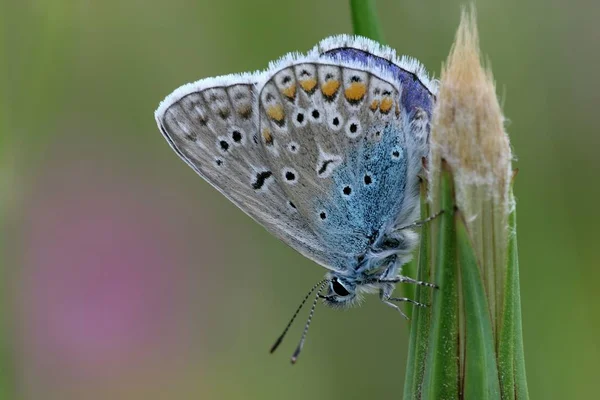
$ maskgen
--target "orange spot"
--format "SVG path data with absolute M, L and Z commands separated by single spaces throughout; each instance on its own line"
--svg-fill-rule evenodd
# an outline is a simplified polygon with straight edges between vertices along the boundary
M 364 83 L 358 82 L 353 82 L 346 88 L 345 93 L 345 97 L 350 101 L 357 101 L 361 100 L 364 96 L 366 92 L 366 86 Z
M 340 82 L 339 81 L 334 79 L 330 79 L 323 84 L 321 90 L 324 95 L 328 97 L 331 97 L 336 93 L 340 86 Z
M 382 113 L 386 113 L 390 111 L 393 105 L 393 101 L 391 97 L 386 97 L 381 100 L 380 109 Z
M 264 128 L 262 132 L 262 135 L 265 140 L 266 143 L 270 145 L 271 144 L 273 143 L 273 138 L 269 129 L 268 128 Z
M 379 106 L 380 101 L 376 99 L 374 100 L 373 100 L 369 108 L 373 111 L 376 111 Z
M 300 81 L 301 88 L 302 87 L 306 92 L 310 92 L 314 89 L 317 84 L 317 82 L 315 78 L 310 78 Z
M 292 85 L 288 87 L 281 90 L 281 92 L 282 94 L 290 99 L 294 99 L 295 98 L 296 90 L 296 85 L 292 84 Z
M 277 105 L 270 106 L 267 110 L 267 114 L 272 120 L 279 121 L 283 121 L 284 117 L 284 113 L 283 108 L 281 105 L 277 104 Z

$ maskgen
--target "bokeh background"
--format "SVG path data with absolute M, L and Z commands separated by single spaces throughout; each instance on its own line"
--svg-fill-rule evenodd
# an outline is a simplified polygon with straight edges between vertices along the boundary
M 298 340 L 304 317 L 274 356 L 267 351 L 308 289 L 325 271 L 285 246 L 224 199 L 173 154 L 158 131 L 152 114 L 162 98 L 183 83 L 204 77 L 264 68 L 269 61 L 293 50 L 305 51 L 327 35 L 351 32 L 348 1 L 184 0 L 153 2 L 137 0 L 3 0 L 0 4 L 0 213 L 2 220 L 1 257 L 0 398 L 15 399 L 212 399 L 401 398 L 407 347 L 407 323 L 374 298 L 360 308 L 341 313 L 320 306 L 299 364 L 291 368 L 288 360 Z M 524 338 L 531 396 L 535 399 L 597 399 L 600 325 L 598 184 L 600 136 L 597 122 L 600 105 L 599 82 L 600 2 L 555 0 L 477 1 L 482 48 L 492 65 L 520 171 L 516 186 L 518 199 Z M 461 1 L 381 0 L 377 2 L 387 42 L 401 53 L 417 57 L 438 77 L 459 20 Z

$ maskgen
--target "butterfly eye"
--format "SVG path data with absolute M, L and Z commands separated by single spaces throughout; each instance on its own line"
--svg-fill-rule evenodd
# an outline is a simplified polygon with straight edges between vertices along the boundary
M 350 294 L 346 289 L 337 279 L 333 279 L 331 287 L 335 294 L 342 297 L 348 296 Z

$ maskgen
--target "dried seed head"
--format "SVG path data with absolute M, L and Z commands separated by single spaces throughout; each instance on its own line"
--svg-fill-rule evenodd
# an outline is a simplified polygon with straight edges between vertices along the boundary
M 498 201 L 508 206 L 508 189 L 511 173 L 511 162 L 512 156 L 508 137 L 504 130 L 502 113 L 496 96 L 494 83 L 491 71 L 482 67 L 477 30 L 474 11 L 463 11 L 460 25 L 452 48 L 446 64 L 442 71 L 440 89 L 433 119 L 431 139 L 432 157 L 431 179 L 434 184 L 441 159 L 446 160 L 454 174 L 456 182 L 458 206 L 472 218 L 477 212 L 468 206 L 469 201 L 466 197 L 472 185 L 487 189 L 480 193 L 492 196 Z
M 456 205 L 464 217 L 480 267 L 488 298 L 490 311 L 494 325 L 500 320 L 507 252 L 508 228 L 508 215 L 511 208 L 509 189 L 512 172 L 511 162 L 512 158 L 509 140 L 503 125 L 504 121 L 496 95 L 491 69 L 482 67 L 474 9 L 463 11 L 455 40 L 446 64 L 442 70 L 440 86 L 432 123 L 430 165 L 429 169 L 430 197 L 435 212 L 439 202 L 439 182 L 442 160 L 446 161 L 454 179 Z

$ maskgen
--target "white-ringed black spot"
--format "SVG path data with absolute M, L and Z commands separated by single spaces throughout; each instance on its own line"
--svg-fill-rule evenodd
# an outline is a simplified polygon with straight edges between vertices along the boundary
M 290 152 L 294 154 L 298 153 L 299 149 L 299 145 L 295 142 L 290 142 L 287 147 Z
M 396 159 L 400 158 L 400 154 L 401 154 L 399 150 L 398 151 L 397 149 L 392 151 L 392 156 L 395 160 Z
M 229 143 L 227 141 L 223 140 L 222 139 L 219 143 L 221 149 L 226 152 L 229 148 Z
M 317 171 L 319 175 L 321 175 L 326 172 L 328 165 L 334 161 L 332 160 L 324 160 L 321 166 L 318 171 Z
M 215 162 L 217 166 L 221 166 L 223 163 L 224 162 L 220 159 L 216 159 Z
M 353 123 L 351 125 L 350 123 L 349 131 L 353 134 L 355 134 L 357 132 L 358 128 L 357 124 Z
M 370 175 L 366 174 L 364 177 L 364 181 L 365 185 L 370 185 L 372 182 L 372 177 Z
M 332 124 L 337 127 L 338 125 L 339 127 L 340 122 L 338 117 L 334 117 L 332 121 Z
M 263 171 L 258 173 L 257 172 L 255 180 L 252 184 L 253 189 L 257 190 L 261 189 L 264 185 L 266 180 L 272 176 L 272 172 L 270 171 Z
M 349 186 L 345 186 L 342 191 L 342 193 L 346 196 L 350 196 L 352 192 L 352 188 Z
M 318 110 L 316 109 L 314 109 L 311 114 L 313 118 L 314 120 L 315 118 L 315 120 L 320 118 L 320 114 Z
M 284 176 L 287 181 L 294 181 L 296 180 L 296 176 L 293 172 L 288 170 L 288 171 L 285 172 Z
M 297 182 L 298 178 L 297 172 L 293 169 L 291 168 L 285 168 L 280 172 L 282 173 L 282 177 L 286 183 L 293 185 Z
M 296 118 L 297 122 L 301 124 L 304 120 L 304 114 L 302 113 L 298 113 Z
M 326 213 L 323 211 L 321 211 L 319 215 L 319 216 L 321 220 L 325 220 L 327 217 Z

